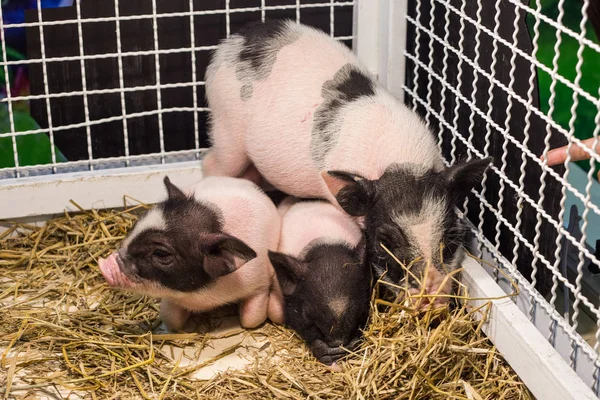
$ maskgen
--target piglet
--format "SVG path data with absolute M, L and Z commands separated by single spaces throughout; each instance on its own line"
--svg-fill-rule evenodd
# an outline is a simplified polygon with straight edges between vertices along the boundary
M 183 330 L 191 312 L 205 312 L 227 304 L 239 303 L 241 326 L 248 328 L 256 327 L 269 318 L 275 322 L 283 322 L 282 296 L 274 280 L 274 271 L 268 259 L 268 249 L 277 249 L 279 240 L 280 218 L 276 208 L 264 192 L 248 180 L 225 177 L 208 177 L 183 192 L 165 177 L 164 181 L 169 197 L 151 209 L 141 217 L 122 243 L 120 249 L 105 259 L 99 259 L 99 268 L 109 285 L 145 295 L 161 298 L 160 317 L 170 331 Z
M 415 293 L 423 289 L 426 295 L 449 294 L 452 285 L 448 273 L 458 267 L 464 257 L 465 229 L 453 211 L 482 179 L 491 159 L 475 160 L 446 167 L 435 135 L 418 115 L 399 101 L 375 80 L 350 49 L 323 32 L 308 26 L 282 20 L 268 20 L 263 23 L 249 24 L 223 41 L 213 55 L 206 73 L 206 94 L 211 111 L 210 150 L 203 160 L 203 172 L 208 175 L 242 176 L 255 180 L 259 177 L 278 189 L 294 196 L 326 199 L 340 207 L 365 226 L 368 257 L 377 277 L 392 284 L 391 289 L 406 285 Z M 445 306 L 448 296 L 429 301 L 435 306 Z M 413 266 L 410 275 L 400 263 Z M 380 245 L 384 244 L 395 257 L 388 254 Z
M 269 257 L 276 272 L 284 297 L 284 323 L 296 331 L 309 345 L 316 358 L 323 363 L 331 364 L 347 353 L 342 347 L 353 348 L 361 335 L 361 329 L 367 321 L 370 309 L 371 279 L 369 268 L 364 259 L 365 250 L 361 229 L 351 218 L 330 203 L 322 201 L 297 201 L 289 198 L 282 202 L 278 208 L 283 216 L 279 252 L 269 251 Z

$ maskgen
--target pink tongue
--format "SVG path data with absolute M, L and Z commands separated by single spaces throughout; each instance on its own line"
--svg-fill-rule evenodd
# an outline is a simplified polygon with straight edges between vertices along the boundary
M 117 262 L 117 253 L 113 252 L 107 259 L 100 258 L 98 262 L 99 269 L 109 285 L 115 287 L 127 287 L 132 286 L 132 282 L 121 271 L 119 266 Z

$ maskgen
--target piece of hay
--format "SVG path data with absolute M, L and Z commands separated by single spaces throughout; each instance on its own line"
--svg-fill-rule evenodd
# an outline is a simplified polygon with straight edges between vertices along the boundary
M 487 314 L 489 306 L 478 310 L 467 308 L 465 300 L 468 296 L 464 287 L 459 287 L 458 307 L 450 312 L 446 309 L 419 314 L 405 304 L 380 300 L 373 302 L 371 319 L 361 346 L 340 363 L 341 371 L 337 373 L 317 362 L 300 339 L 290 330 L 267 323 L 258 329 L 245 331 L 245 335 L 265 339 L 264 349 L 249 368 L 215 375 L 211 380 L 199 381 L 192 377 L 198 369 L 230 354 L 243 344 L 233 345 L 201 365 L 179 365 L 179 361 L 159 350 L 164 344 L 201 350 L 216 340 L 209 334 L 152 334 L 158 319 L 157 300 L 109 289 L 97 269 L 98 257 L 107 257 L 132 226 L 144 204 L 123 210 L 87 211 L 50 220 L 42 227 L 16 225 L 0 239 L 0 396 L 7 398 L 23 398 L 33 395 L 61 398 L 72 392 L 86 398 L 106 398 L 307 399 L 532 399 L 531 394 L 481 331 L 482 322 L 473 318 L 475 313 Z

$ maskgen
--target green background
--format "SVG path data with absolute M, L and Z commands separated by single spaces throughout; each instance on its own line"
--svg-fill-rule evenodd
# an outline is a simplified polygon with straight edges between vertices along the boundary
M 580 87 L 594 97 L 599 97 L 600 73 L 600 54 L 587 46 L 583 46 Z M 558 73 L 573 83 L 577 77 L 576 66 L 578 61 L 577 54 L 579 47 L 579 42 L 567 34 L 561 33 L 560 55 L 558 59 Z M 584 97 L 578 96 L 577 116 L 574 122 L 574 133 L 577 138 L 584 139 L 592 137 L 596 126 L 595 121 L 598 108 Z M 562 83 L 557 81 L 555 88 L 556 94 L 552 118 L 565 129 L 569 130 L 569 121 L 571 117 L 571 108 L 573 104 L 573 91 Z M 539 61 L 551 69 L 553 68 L 554 48 L 556 41 L 556 28 L 540 20 L 539 29 L 538 50 L 535 56 Z M 577 33 L 581 32 L 580 25 L 582 18 L 582 7 L 583 1 L 573 0 L 565 0 L 562 24 Z M 549 74 L 538 68 L 538 73 L 541 111 L 547 114 L 549 110 L 550 87 L 552 80 Z M 541 0 L 542 14 L 557 22 L 559 14 L 558 0 Z M 586 32 L 585 37 L 596 43 L 600 43 L 589 20 L 585 26 Z M 531 36 L 534 37 L 535 16 L 528 15 L 527 22 Z M 588 172 L 590 168 L 590 160 L 576 162 Z M 532 0 L 529 5 L 535 9 L 537 5 L 536 1 Z M 546 132 L 539 132 L 541 136 Z

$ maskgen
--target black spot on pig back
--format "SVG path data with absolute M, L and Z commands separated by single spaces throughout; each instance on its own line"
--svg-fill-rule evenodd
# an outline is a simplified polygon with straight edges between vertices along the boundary
M 320 107 L 318 107 L 315 113 L 311 142 L 311 154 L 313 159 L 319 167 L 323 167 L 324 158 L 333 148 L 337 142 L 339 131 L 334 129 L 333 125 L 340 110 L 344 106 L 363 97 L 373 96 L 375 93 L 375 85 L 371 78 L 358 69 L 355 65 L 348 63 L 337 71 L 333 79 L 325 82 L 322 87 L 322 96 L 324 100 Z
M 242 84 L 240 91 L 240 98 L 245 101 L 251 98 L 253 94 L 253 81 L 266 79 L 270 74 L 274 63 L 281 48 L 295 41 L 298 36 L 286 31 L 286 24 L 285 20 L 268 20 L 265 22 L 255 22 L 245 25 L 236 35 L 243 38 L 243 42 L 236 65 L 236 77 Z
M 240 53 L 239 58 L 239 62 L 248 62 L 255 73 L 261 70 L 267 60 L 266 54 L 272 41 L 276 40 L 284 32 L 285 25 L 283 20 L 268 20 L 264 22 L 255 22 L 248 24 L 241 29 L 237 34 L 241 36 L 245 39 L 243 48 Z
M 348 76 L 338 83 L 336 88 L 344 100 L 349 102 L 357 99 L 363 96 L 370 96 L 374 95 L 374 88 L 373 83 L 370 78 L 360 71 L 356 69 L 355 70 L 351 64 L 346 64 L 345 68 L 350 68 Z

